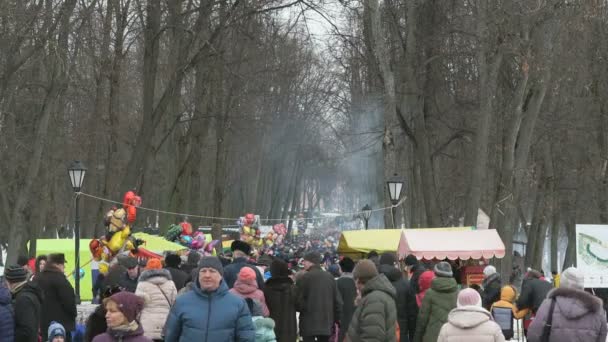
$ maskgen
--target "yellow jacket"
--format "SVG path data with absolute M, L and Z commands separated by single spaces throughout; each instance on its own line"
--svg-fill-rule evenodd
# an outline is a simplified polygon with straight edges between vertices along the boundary
M 513 313 L 513 317 L 516 319 L 520 319 L 524 318 L 529 311 L 528 309 L 518 310 L 514 303 L 516 299 L 517 295 L 515 288 L 510 285 L 506 285 L 501 290 L 501 299 L 493 304 L 490 311 L 495 307 L 504 308 L 511 308 Z

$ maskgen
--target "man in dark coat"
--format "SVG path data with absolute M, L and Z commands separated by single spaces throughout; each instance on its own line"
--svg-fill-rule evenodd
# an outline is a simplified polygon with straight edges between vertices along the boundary
M 118 282 L 120 287 L 121 287 L 126 291 L 133 293 L 135 293 L 137 286 L 140 273 L 139 270 L 139 264 L 137 259 L 133 257 L 127 257 L 119 261 L 120 264 L 126 268 L 126 272 L 121 273 Z
M 41 304 L 43 300 L 42 290 L 35 283 L 27 281 L 28 274 L 25 269 L 17 265 L 13 265 L 5 268 L 4 277 L 6 283 L 12 295 L 12 299 L 14 318 L 14 342 L 38 342 L 38 334 L 40 323 Z
M 188 254 L 186 263 L 185 263 L 181 265 L 181 270 L 185 272 L 188 276 L 186 283 L 190 282 L 193 280 L 192 275 L 192 271 L 196 272 L 197 266 L 201 258 L 201 255 L 197 252 L 192 251 Z
M 238 274 L 243 267 L 250 267 L 255 271 L 257 283 L 260 290 L 263 290 L 264 286 L 264 279 L 258 268 L 253 264 L 249 263 L 248 258 L 252 248 L 245 242 L 236 239 L 231 245 L 231 249 L 233 253 L 233 262 L 224 268 L 224 278 L 229 288 L 233 287 L 238 275 Z
M 484 277 L 482 284 L 483 292 L 481 293 L 482 301 L 482 305 L 486 310 L 490 311 L 492 304 L 500 300 L 501 289 L 502 287 L 500 274 L 497 272 L 495 267 L 491 265 L 487 265 L 484 269 L 483 273 Z
M 357 289 L 352 273 L 355 266 L 354 261 L 348 257 L 344 257 L 339 263 L 342 273 L 340 278 L 336 280 L 338 289 L 343 305 L 340 320 L 339 342 L 342 342 L 347 332 L 355 310 L 355 302 L 357 295 Z
M 180 269 L 181 259 L 178 255 L 174 254 L 168 254 L 165 258 L 165 267 L 170 273 L 173 281 L 178 292 L 185 286 L 187 282 L 190 277 L 190 275 Z
M 396 291 L 395 301 L 397 312 L 398 322 L 400 329 L 400 342 L 406 342 L 412 341 L 414 337 L 418 312 L 415 295 L 410 286 L 410 282 L 405 278 L 399 269 L 395 267 L 396 259 L 393 253 L 384 253 L 380 258 L 380 273 L 384 274 L 392 284 Z
M 6 287 L 4 281 L 0 286 L 0 342 L 14 342 L 14 333 L 15 325 L 13 312 L 12 305 L 12 298 L 10 290 Z
M 421 263 L 418 260 L 414 255 L 410 254 L 405 259 L 405 265 L 410 277 L 410 285 L 415 295 L 419 293 L 419 284 L 418 280 L 421 274 L 427 270 L 425 266 Z
M 552 285 L 548 282 L 540 279 L 541 275 L 538 271 L 532 270 L 528 272 L 528 273 L 522 284 L 522 291 L 516 303 L 516 305 L 519 310 L 524 309 L 530 309 L 534 315 L 547 296 L 548 292 L 552 289 Z
M 303 263 L 305 272 L 296 282 L 296 310 L 300 312 L 300 333 L 305 342 L 319 342 L 328 341 L 334 323 L 338 323 L 341 315 L 342 305 L 336 282 L 331 274 L 321 269 L 320 264 L 322 262 L 321 255 L 317 252 L 310 252 L 305 255 Z
M 291 278 L 289 277 L 290 273 L 287 264 L 281 260 L 275 258 L 270 265 L 270 270 L 271 276 L 266 283 L 263 291 L 266 303 L 270 312 L 270 316 L 275 322 L 275 333 L 277 342 L 292 342 L 297 340 L 297 326 L 294 291 L 294 284 Z
M 52 321 L 58 322 L 69 332 L 74 331 L 77 313 L 76 304 L 76 299 L 73 287 L 69 282 L 64 273 L 65 269 L 65 258 L 64 254 L 50 254 L 45 269 L 35 279 L 42 290 L 44 295 L 44 299 L 42 306 L 40 330 L 43 342 L 47 340 L 48 327 Z M 66 341 L 71 341 L 71 334 L 67 334 Z

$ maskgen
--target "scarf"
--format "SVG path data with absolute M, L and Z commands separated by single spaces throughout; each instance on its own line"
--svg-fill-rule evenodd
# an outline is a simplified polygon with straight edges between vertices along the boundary
M 138 323 L 135 320 L 127 324 L 121 325 L 117 327 L 113 328 L 110 328 L 111 331 L 117 333 L 128 333 L 136 331 L 139 327 Z

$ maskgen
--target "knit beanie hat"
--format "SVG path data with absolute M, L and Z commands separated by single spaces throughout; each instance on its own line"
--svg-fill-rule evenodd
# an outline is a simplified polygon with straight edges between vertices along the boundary
M 560 288 L 568 288 L 580 290 L 584 290 L 584 276 L 583 272 L 578 269 L 574 267 L 570 267 L 564 271 L 561 275 L 560 280 Z
M 394 263 L 395 265 L 397 259 L 393 253 L 385 252 L 387 253 L 383 253 L 380 257 L 379 262 L 380 265 L 387 265 L 394 266 Z
M 243 280 L 255 280 L 256 278 L 256 274 L 254 270 L 251 268 L 246 266 L 242 268 L 241 269 L 238 275 L 238 279 Z
M 49 325 L 48 332 L 48 341 L 50 342 L 56 337 L 66 337 L 66 335 L 65 328 L 59 323 L 54 321 Z
M 199 273 L 201 268 L 212 268 L 218 271 L 222 277 L 224 274 L 224 270 L 221 262 L 217 257 L 211 256 L 205 256 L 198 262 Z
M 160 260 L 155 258 L 152 258 L 148 260 L 148 261 L 145 268 L 147 270 L 157 270 L 162 269 L 162 264 Z
M 450 264 L 444 261 L 442 261 L 435 265 L 434 269 L 434 273 L 435 273 L 437 277 L 453 277 L 453 274 L 452 269 Z
M 375 264 L 371 260 L 367 259 L 366 260 L 362 260 L 357 263 L 353 271 L 353 277 L 355 280 L 359 279 L 368 280 L 378 275 L 378 271 Z
M 180 265 L 182 260 L 181 260 L 180 256 L 179 256 L 176 254 L 171 253 L 171 254 L 166 255 L 165 259 L 165 263 L 167 267 L 169 267 L 178 268 Z
M 270 266 L 270 272 L 272 277 L 286 277 L 290 275 L 289 269 L 287 263 L 279 259 L 274 259 Z
M 303 259 L 317 265 L 321 264 L 322 261 L 321 256 L 319 252 L 318 252 L 313 251 L 306 254 Z
M 470 306 L 476 306 L 481 307 L 482 303 L 480 295 L 477 291 L 471 288 L 467 288 L 460 291 L 458 295 L 457 302 L 457 307 Z
M 492 275 L 497 273 L 497 271 L 495 267 L 491 265 L 489 265 L 484 268 L 483 273 L 485 277 L 488 277 Z
M 417 264 L 418 264 L 418 260 L 414 255 L 410 254 L 406 256 L 405 261 L 406 266 L 413 266 Z
M 19 283 L 27 280 L 27 276 L 28 274 L 26 270 L 22 267 L 17 265 L 11 265 L 4 269 L 4 277 L 8 282 L 13 284 L 15 283 Z
M 114 294 L 114 295 L 104 300 L 104 304 L 110 301 L 116 303 L 120 312 L 126 317 L 129 322 L 135 321 L 138 317 L 143 308 L 144 304 L 144 300 L 140 297 L 132 293 L 125 291 Z

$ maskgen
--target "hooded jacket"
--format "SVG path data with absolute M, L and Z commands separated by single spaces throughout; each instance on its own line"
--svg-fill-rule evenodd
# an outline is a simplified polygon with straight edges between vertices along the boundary
M 277 341 L 274 330 L 275 326 L 275 322 L 270 318 L 266 318 L 258 316 L 252 318 L 255 328 L 255 342 L 275 342 Z
M 42 291 L 35 282 L 27 282 L 20 288 L 13 291 L 13 301 L 15 328 L 15 342 L 38 342 L 40 322 L 40 318 L 44 296 Z
M 256 275 L 257 284 L 259 289 L 264 289 L 264 278 L 258 268 L 248 262 L 247 258 L 243 257 L 239 257 L 234 259 L 232 263 L 224 267 L 224 279 L 227 284 L 229 288 L 232 288 L 238 277 L 240 270 L 244 267 L 250 267 L 255 271 Z
M 490 311 L 491 313 L 493 308 L 506 308 L 511 309 L 513 314 L 513 318 L 517 319 L 521 319 L 525 317 L 525 315 L 530 311 L 527 309 L 519 310 L 515 305 L 516 295 L 516 291 L 513 286 L 508 285 L 501 288 L 500 300 L 495 302 L 492 306 Z
M 43 340 L 47 340 L 47 330 L 51 322 L 55 321 L 59 323 L 68 331 L 75 331 L 75 326 L 77 313 L 75 295 L 74 289 L 63 272 L 58 268 L 52 264 L 47 263 L 43 271 L 36 277 L 36 281 L 43 292 L 44 296 L 44 301 L 42 301 L 42 309 L 40 327 L 41 334 Z
M 348 340 L 352 342 L 368 342 L 372 341 L 385 342 L 392 342 L 396 341 L 397 310 L 395 305 L 396 291 L 384 274 L 379 274 L 367 282 L 362 291 L 362 298 L 352 318 L 347 335 Z
M 144 306 L 140 316 L 140 320 L 145 336 L 154 339 L 161 339 L 164 326 L 171 308 L 175 302 L 177 295 L 177 291 L 175 285 L 172 280 L 170 272 L 166 269 L 153 270 L 145 270 L 140 276 L 135 294 L 144 299 Z
M 426 293 L 422 302 L 417 320 L 417 327 L 415 335 L 414 342 L 436 342 L 440 331 L 443 324 L 447 322 L 448 315 L 452 309 L 456 307 L 458 291 L 457 284 L 454 278 L 438 277 L 432 281 L 431 287 Z
M 144 331 L 141 325 L 134 331 L 117 331 L 109 329 L 104 333 L 95 337 L 92 342 L 152 342 L 152 340 L 144 336 Z
M 448 317 L 448 322 L 442 326 L 437 342 L 504 342 L 505 340 L 500 327 L 493 321 L 489 312 L 482 307 L 474 306 L 462 306 L 451 311 Z
M 494 273 L 483 280 L 482 286 L 484 291 L 481 293 L 482 301 L 482 305 L 486 310 L 490 309 L 493 303 L 499 300 L 501 293 L 501 278 L 498 273 Z
M 257 283 L 256 279 L 240 279 L 240 278 L 236 280 L 233 288 L 228 291 L 242 298 L 250 298 L 254 300 L 259 302 L 262 308 L 264 317 L 269 317 L 269 310 L 267 306 L 264 294 L 261 290 L 258 289 Z
M 418 312 L 418 307 L 416 303 L 416 298 L 410 286 L 410 282 L 405 278 L 399 269 L 390 265 L 381 265 L 379 271 L 386 276 L 396 290 L 396 295 L 395 302 L 397 311 L 398 321 L 400 329 L 400 342 L 407 342 L 413 340 L 416 326 L 416 320 Z
M 192 341 L 209 342 L 255 342 L 255 331 L 249 310 L 244 300 L 230 293 L 226 282 L 222 280 L 219 287 L 215 291 L 209 292 L 201 289 L 198 279 L 196 279 L 191 291 L 184 293 L 177 298 L 167 320 L 165 342 L 188 342 Z
M 416 302 L 418 307 L 422 306 L 422 301 L 428 289 L 430 289 L 432 282 L 435 278 L 436 277 L 433 271 L 425 271 L 419 276 L 418 281 L 418 291 L 416 295 Z
M 15 340 L 14 333 L 15 324 L 13 315 L 13 311 L 11 307 L 11 302 L 12 300 L 10 290 L 4 286 L 0 286 L 0 342 L 12 342 Z
M 565 288 L 560 288 L 551 291 L 546 299 L 538 310 L 535 318 L 529 328 L 527 337 L 529 342 L 539 342 L 543 331 L 544 324 L 548 317 L 551 301 L 555 300 L 550 339 L 551 342 L 605 342 L 607 335 L 607 324 L 603 309 L 601 300 L 594 296 L 583 291 Z
M 267 305 L 270 312 L 270 317 L 274 320 L 275 328 L 274 328 L 277 341 L 282 342 L 292 342 L 297 340 L 297 325 L 295 305 L 294 284 L 290 277 L 271 277 L 267 282 L 264 288 L 264 294 Z

